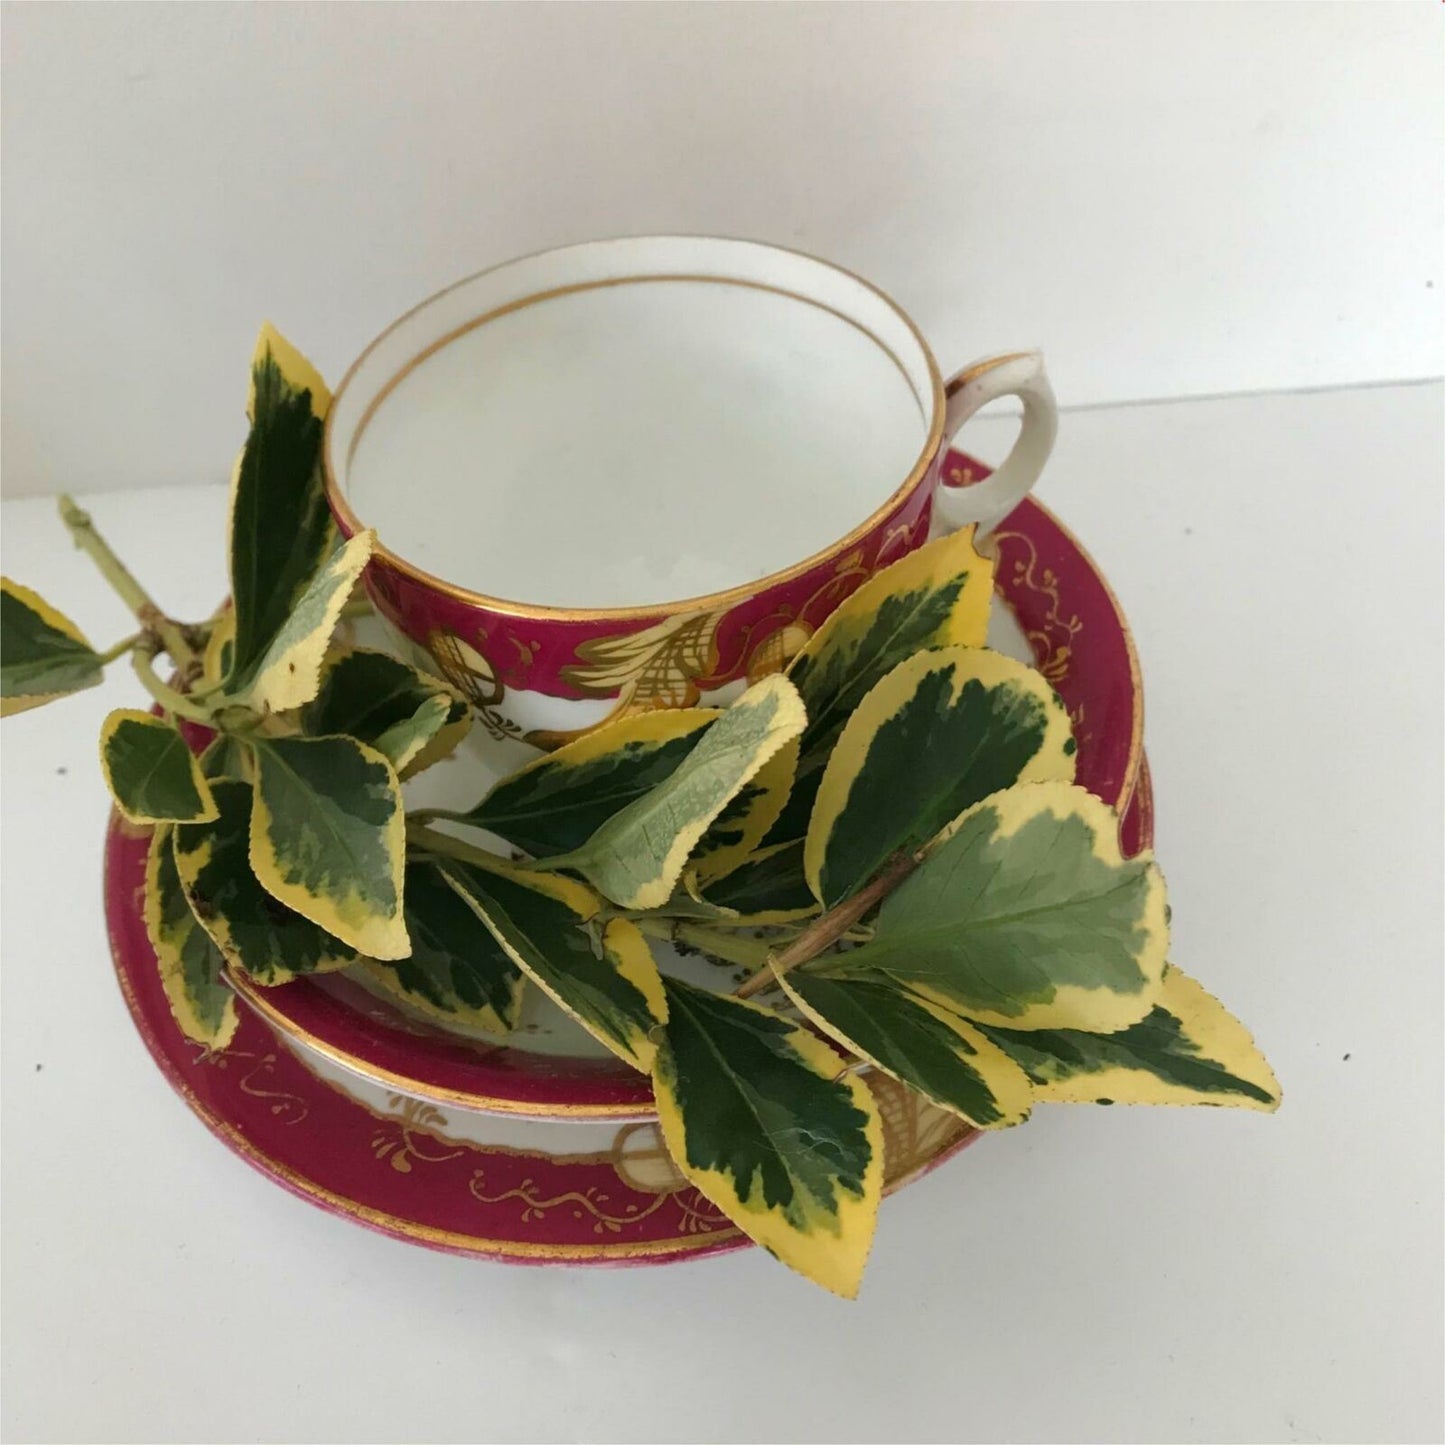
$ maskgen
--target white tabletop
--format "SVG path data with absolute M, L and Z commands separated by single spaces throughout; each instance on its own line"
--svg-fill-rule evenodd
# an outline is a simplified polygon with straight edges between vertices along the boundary
M 3 735 L 4 1435 L 13 1441 L 972 1440 L 1424 1441 L 1441 1439 L 1441 580 L 1442 388 L 1425 385 L 1068 413 L 1040 495 L 1087 541 L 1125 603 L 1143 660 L 1160 857 L 1171 883 L 1176 958 L 1249 1023 L 1282 1078 L 1286 1104 L 1276 1117 L 1221 1110 L 1040 1109 L 1027 1126 L 990 1138 L 886 1204 L 861 1299 L 849 1306 L 753 1252 L 656 1270 L 517 1269 L 442 1256 L 376 1236 L 292 1198 L 225 1151 L 172 1094 L 134 1034 L 111 975 L 101 915 L 100 854 L 108 805 L 96 762 L 96 728 L 106 708 L 140 701 L 125 669 L 94 694 L 5 721 Z M 95 517 L 165 607 L 203 616 L 223 589 L 222 490 L 197 488 L 97 496 Z M 41 500 L 4 505 L 4 571 L 41 589 L 102 645 L 128 631 L 123 614 Z

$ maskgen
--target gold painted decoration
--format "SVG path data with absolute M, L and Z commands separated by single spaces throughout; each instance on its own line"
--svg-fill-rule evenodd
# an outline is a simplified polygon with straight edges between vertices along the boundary
M 712 675 L 718 662 L 716 635 L 723 611 L 706 611 L 670 617 L 644 630 L 591 640 L 576 648 L 577 662 L 561 668 L 562 681 L 586 697 L 617 697 L 616 713 L 671 707 L 691 707 L 699 698 L 698 680 Z

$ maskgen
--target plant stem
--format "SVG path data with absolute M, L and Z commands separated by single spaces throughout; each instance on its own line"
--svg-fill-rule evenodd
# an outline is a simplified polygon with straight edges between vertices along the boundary
M 105 578 L 146 630 L 158 638 L 183 674 L 192 669 L 197 662 L 196 654 L 184 636 L 181 626 L 162 612 L 94 527 L 91 517 L 66 494 L 57 499 L 60 515 L 78 547 L 87 553 Z
M 409 815 L 407 822 L 407 837 L 410 844 L 440 855 L 461 861 L 478 863 L 482 865 L 507 864 L 509 860 L 495 853 L 419 824 Z
M 99 655 L 100 665 L 106 665 L 133 649 L 144 640 L 147 635 L 143 632 L 137 632 L 117 643 L 112 647 Z
M 420 827 L 431 822 L 441 820 L 466 824 L 468 820 L 466 813 L 440 808 L 418 808 L 407 813 L 408 825 L 414 824 Z
M 735 934 L 719 932 L 707 926 L 676 919 L 653 918 L 642 916 L 633 920 L 641 931 L 651 937 L 670 943 L 681 943 L 738 966 L 756 970 L 765 968 L 770 952 L 768 940 L 743 938 Z
M 212 714 L 163 682 L 155 672 L 152 665 L 153 653 L 143 647 L 133 652 L 132 661 L 137 677 L 149 693 L 169 713 L 209 726 L 215 725 Z
M 769 967 L 745 982 L 736 992 L 736 997 L 747 998 L 771 986 L 787 971 L 824 953 L 842 939 L 865 914 L 898 886 L 922 862 L 919 854 L 897 854 L 872 881 L 855 895 L 822 915 L 803 930 L 795 940 L 782 950 L 769 956 Z

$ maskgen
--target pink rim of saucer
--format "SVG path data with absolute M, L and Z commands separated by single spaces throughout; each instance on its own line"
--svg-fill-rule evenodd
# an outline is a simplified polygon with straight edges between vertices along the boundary
M 439 1105 L 539 1118 L 639 1120 L 653 1116 L 650 1082 L 620 1061 L 552 1056 L 450 1034 L 410 1020 L 345 978 L 319 980 L 301 979 L 277 990 L 242 985 L 242 998 L 274 1028 L 343 1067 L 383 1085 Z M 1040 504 L 1027 498 L 993 535 L 998 553 L 996 588 L 1027 635 L 1038 667 L 1061 696 L 1073 719 L 1079 745 L 1077 781 L 1121 811 L 1134 791 L 1142 756 L 1142 689 L 1137 660 L 1124 614 L 1102 574 L 1079 542 Z M 944 460 L 942 474 L 947 485 L 967 486 L 989 475 L 988 467 L 954 450 Z
M 112 816 L 105 844 L 105 910 L 117 981 L 137 1029 L 163 1076 L 209 1130 L 235 1154 L 300 1198 L 396 1239 L 458 1254 L 524 1264 L 640 1265 L 673 1263 L 745 1247 L 751 1242 L 690 1185 L 639 1190 L 620 1170 L 622 1140 L 635 1124 L 618 1129 L 611 1150 L 576 1157 L 460 1143 L 428 1129 L 437 1123 L 428 1106 L 402 1104 L 398 1113 L 377 1113 L 317 1076 L 275 1038 L 259 1018 L 243 1009 L 236 1036 L 225 1054 L 212 1055 L 184 1038 L 170 1015 L 141 908 L 149 833 Z M 946 1133 L 937 1147 L 907 1160 L 885 1190 L 891 1193 L 936 1168 L 980 1136 L 953 1119 L 960 1132 Z M 1138 848 L 1152 846 L 1152 796 L 1145 767 L 1120 832 Z

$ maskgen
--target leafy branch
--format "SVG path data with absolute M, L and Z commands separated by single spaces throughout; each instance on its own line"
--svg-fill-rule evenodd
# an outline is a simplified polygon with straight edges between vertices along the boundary
M 1114 812 L 1073 783 L 1076 747 L 1067 713 L 1042 675 L 985 647 L 993 568 L 966 532 L 932 542 L 878 573 L 841 605 L 781 672 L 756 681 L 733 705 L 628 715 L 515 771 L 470 806 L 405 810 L 402 783 L 455 750 L 470 726 L 470 707 L 447 683 L 387 653 L 349 646 L 337 626 L 367 609 L 355 590 L 371 553 L 370 533 L 342 540 L 327 509 L 318 468 L 329 394 L 313 367 L 268 326 L 253 357 L 246 437 L 231 498 L 229 607 L 193 624 L 166 615 L 70 497 L 60 499 L 63 523 L 137 619 L 140 630 L 102 652 L 39 594 L 6 578 L 0 588 L 0 702 L 8 715 L 92 686 L 123 655 L 161 715 L 121 708 L 101 726 L 102 765 L 118 810 L 151 830 L 144 908 L 159 970 L 178 1028 L 210 1048 L 225 1048 L 238 1026 L 230 976 L 276 987 L 307 973 L 351 969 L 434 1023 L 506 1033 L 516 1025 L 525 988 L 538 988 L 652 1083 L 664 1139 L 680 1170 L 747 1233 L 811 1278 L 847 1296 L 857 1291 L 883 1184 L 883 1125 L 867 1079 L 885 1073 L 981 1129 L 1018 1124 L 1037 1102 L 1208 1103 L 1274 1109 L 1279 1085 L 1242 1025 L 1169 962 L 1165 884 L 1151 856 L 1123 857 Z M 698 950 L 750 974 L 731 996 L 671 977 L 663 944 Z

